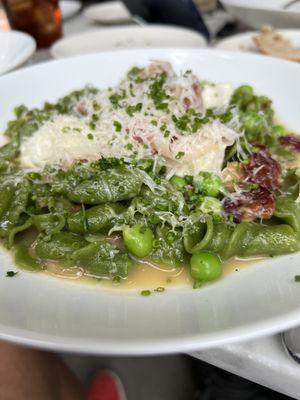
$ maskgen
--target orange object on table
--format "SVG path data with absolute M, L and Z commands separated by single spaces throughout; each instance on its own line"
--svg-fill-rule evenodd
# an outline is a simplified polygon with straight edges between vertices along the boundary
M 61 12 L 58 4 L 58 0 L 2 0 L 3 5 L 8 17 L 9 22 L 12 29 L 20 30 L 28 33 L 34 37 L 37 42 L 37 46 L 40 48 L 45 48 L 50 46 L 51 44 L 62 36 L 62 27 Z

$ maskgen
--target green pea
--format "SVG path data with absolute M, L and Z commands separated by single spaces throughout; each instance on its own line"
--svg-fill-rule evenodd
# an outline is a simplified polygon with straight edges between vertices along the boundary
M 221 188 L 222 184 L 221 178 L 217 175 L 209 172 L 200 172 L 198 176 L 194 178 L 194 184 L 200 193 L 201 193 L 206 196 L 215 197 L 217 197 Z
M 218 256 L 208 252 L 198 252 L 200 253 L 193 254 L 190 261 L 191 271 L 191 275 L 195 280 L 200 281 L 211 281 L 216 279 L 220 277 L 222 271 L 221 266 L 221 262 Z
M 154 237 L 153 232 L 149 228 L 145 226 L 140 224 L 136 224 L 131 227 L 127 226 L 123 229 L 123 237 L 124 243 L 127 249 L 134 255 L 141 258 L 147 256 L 151 251 L 153 247 Z
M 246 96 L 244 95 L 253 95 L 254 92 L 252 87 L 249 85 L 242 85 L 236 90 L 236 94 L 242 95 Z
M 266 123 L 264 116 L 255 112 L 251 111 L 244 113 L 241 117 L 241 121 L 246 133 L 246 134 L 250 140 L 255 139 L 258 135 L 262 133 L 265 127 Z
M 259 96 L 257 99 L 257 101 L 261 111 L 266 111 L 270 110 L 272 106 L 272 102 L 268 97 L 264 96 Z
M 257 101 L 254 100 L 249 103 L 248 104 L 245 111 L 254 112 L 259 112 L 260 108 L 260 107 Z
M 284 136 L 286 133 L 286 131 L 284 127 L 280 125 L 276 125 L 272 127 L 272 134 L 276 137 Z
M 232 102 L 237 104 L 242 107 L 246 107 L 253 99 L 254 95 L 253 89 L 251 86 L 247 85 L 242 85 L 235 91 L 232 98 Z
M 222 210 L 222 205 L 221 201 L 213 197 L 210 197 L 208 196 L 204 198 L 202 202 L 198 208 L 205 214 L 211 214 L 215 216 L 221 216 Z
M 179 188 L 182 188 L 186 186 L 186 182 L 184 178 L 179 176 L 174 175 L 170 180 L 170 182 Z

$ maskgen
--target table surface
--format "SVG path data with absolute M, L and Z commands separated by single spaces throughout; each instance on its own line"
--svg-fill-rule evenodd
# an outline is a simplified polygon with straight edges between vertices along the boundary
M 285 394 L 300 400 L 300 367 L 287 353 L 282 344 L 281 335 L 274 335 L 252 341 L 227 345 L 205 351 L 190 353 L 190 355 L 228 371 Z M 95 25 L 92 24 L 80 14 L 64 22 L 64 35 L 69 36 L 90 30 L 95 29 Z M 209 15 L 206 21 L 210 30 L 213 34 L 229 19 L 223 12 L 214 14 L 215 16 Z M 51 58 L 48 50 L 37 51 L 30 61 L 29 64 L 45 61 Z

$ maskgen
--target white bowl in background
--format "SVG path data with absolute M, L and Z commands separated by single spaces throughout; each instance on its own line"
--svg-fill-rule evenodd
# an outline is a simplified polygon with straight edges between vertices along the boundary
M 233 16 L 241 21 L 245 24 L 255 29 L 259 29 L 263 25 L 271 25 L 275 28 L 299 28 L 300 24 L 300 11 L 299 4 L 287 9 L 283 9 L 283 5 L 287 3 L 287 0 L 220 0 L 223 5 Z
M 103 24 L 109 24 L 126 23 L 131 22 L 132 18 L 130 12 L 127 8 L 122 1 L 115 0 L 117 1 L 107 1 L 103 3 L 99 4 L 94 4 L 84 9 L 83 15 L 92 22 L 97 22 Z
M 80 1 L 74 0 L 60 0 L 59 2 L 59 6 L 61 10 L 62 16 L 62 17 L 64 20 L 68 19 L 72 17 L 78 13 L 82 6 Z
M 50 50 L 53 57 L 58 58 L 68 57 L 76 55 L 100 52 L 100 51 L 115 50 L 130 48 L 155 48 L 178 47 L 185 48 L 206 47 L 206 39 L 198 32 L 190 29 L 179 27 L 164 25 L 154 24 L 145 26 L 127 26 L 103 28 L 72 36 L 67 38 L 63 38 L 54 43 Z
M 25 33 L 17 31 L 0 31 L 0 75 L 5 73 L 21 65 L 25 62 L 32 56 L 35 51 L 36 47 L 36 43 L 33 37 Z

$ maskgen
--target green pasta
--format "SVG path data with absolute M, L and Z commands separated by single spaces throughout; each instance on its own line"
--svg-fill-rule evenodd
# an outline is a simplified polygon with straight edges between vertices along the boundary
M 156 239 L 154 243 L 154 247 L 149 256 L 149 259 L 159 264 L 168 265 L 172 267 L 179 267 L 187 264 L 188 260 L 187 255 L 183 246 L 181 235 L 177 232 L 173 232 L 165 228 L 160 229 L 158 228 L 156 232 Z
M 99 242 L 97 243 L 92 243 L 76 251 L 72 254 L 71 259 L 76 265 L 81 266 L 85 269 L 88 274 L 98 277 L 107 277 L 112 279 L 113 277 L 127 278 L 129 270 L 132 265 L 132 261 L 126 253 L 122 252 L 114 246 L 106 242 Z
M 0 237 L 7 237 L 10 229 L 14 228 L 18 223 L 21 217 L 21 215 L 26 209 L 29 193 L 30 195 L 31 186 L 28 180 L 24 179 L 19 183 L 15 186 L 12 182 L 6 183 L 2 186 L 1 192 L 3 194 L 0 205 Z
M 189 253 L 194 254 L 202 250 L 206 250 L 220 255 L 222 259 L 226 260 L 234 256 L 245 257 L 256 256 L 270 256 L 298 251 L 300 250 L 299 237 L 300 231 L 296 231 L 293 226 L 293 220 L 287 217 L 291 221 L 291 225 L 282 224 L 278 225 L 264 225 L 257 223 L 244 222 L 234 227 L 229 225 L 221 224 L 213 224 L 209 218 L 205 224 L 201 223 L 188 232 L 184 238 L 185 248 Z
M 85 180 L 75 187 L 70 187 L 67 192 L 67 196 L 71 201 L 81 203 L 92 205 L 131 199 L 139 194 L 143 182 L 142 178 L 139 174 L 126 170 L 112 170 L 109 172 L 105 171 L 101 172 L 92 180 Z
M 206 87 L 216 93 L 216 103 L 222 101 L 225 92 L 218 98 L 218 84 L 200 81 L 189 70 L 177 76 L 167 63 L 157 63 L 146 68 L 134 67 L 116 88 L 100 89 L 89 87 L 74 91 L 53 104 L 47 103 L 41 108 L 30 109 L 22 105 L 15 108 L 15 119 L 9 122 L 5 131 L 7 142 L 0 150 L 0 242 L 13 253 L 16 264 L 25 270 L 33 272 L 52 270 L 73 272 L 99 280 L 105 279 L 120 282 L 134 275 L 134 271 L 148 266 L 178 273 L 184 268 L 189 270 L 195 287 L 201 287 L 203 283 L 218 279 L 222 274 L 222 262 L 233 258 L 265 257 L 281 255 L 300 251 L 300 175 L 299 160 L 300 138 L 275 122 L 272 101 L 265 96 L 256 94 L 251 86 L 243 85 L 235 89 L 222 106 L 216 104 L 207 109 L 202 97 Z
M 105 204 L 92 207 L 84 211 L 80 210 L 72 214 L 68 218 L 68 227 L 70 231 L 78 234 L 93 233 L 99 232 L 106 228 L 112 227 L 122 216 L 124 209 L 121 205 L 117 204 Z
M 50 236 L 39 236 L 36 242 L 35 251 L 38 257 L 42 259 L 62 260 L 66 260 L 72 255 L 74 251 L 88 244 L 88 242 L 83 238 L 75 234 L 67 232 L 54 233 Z

